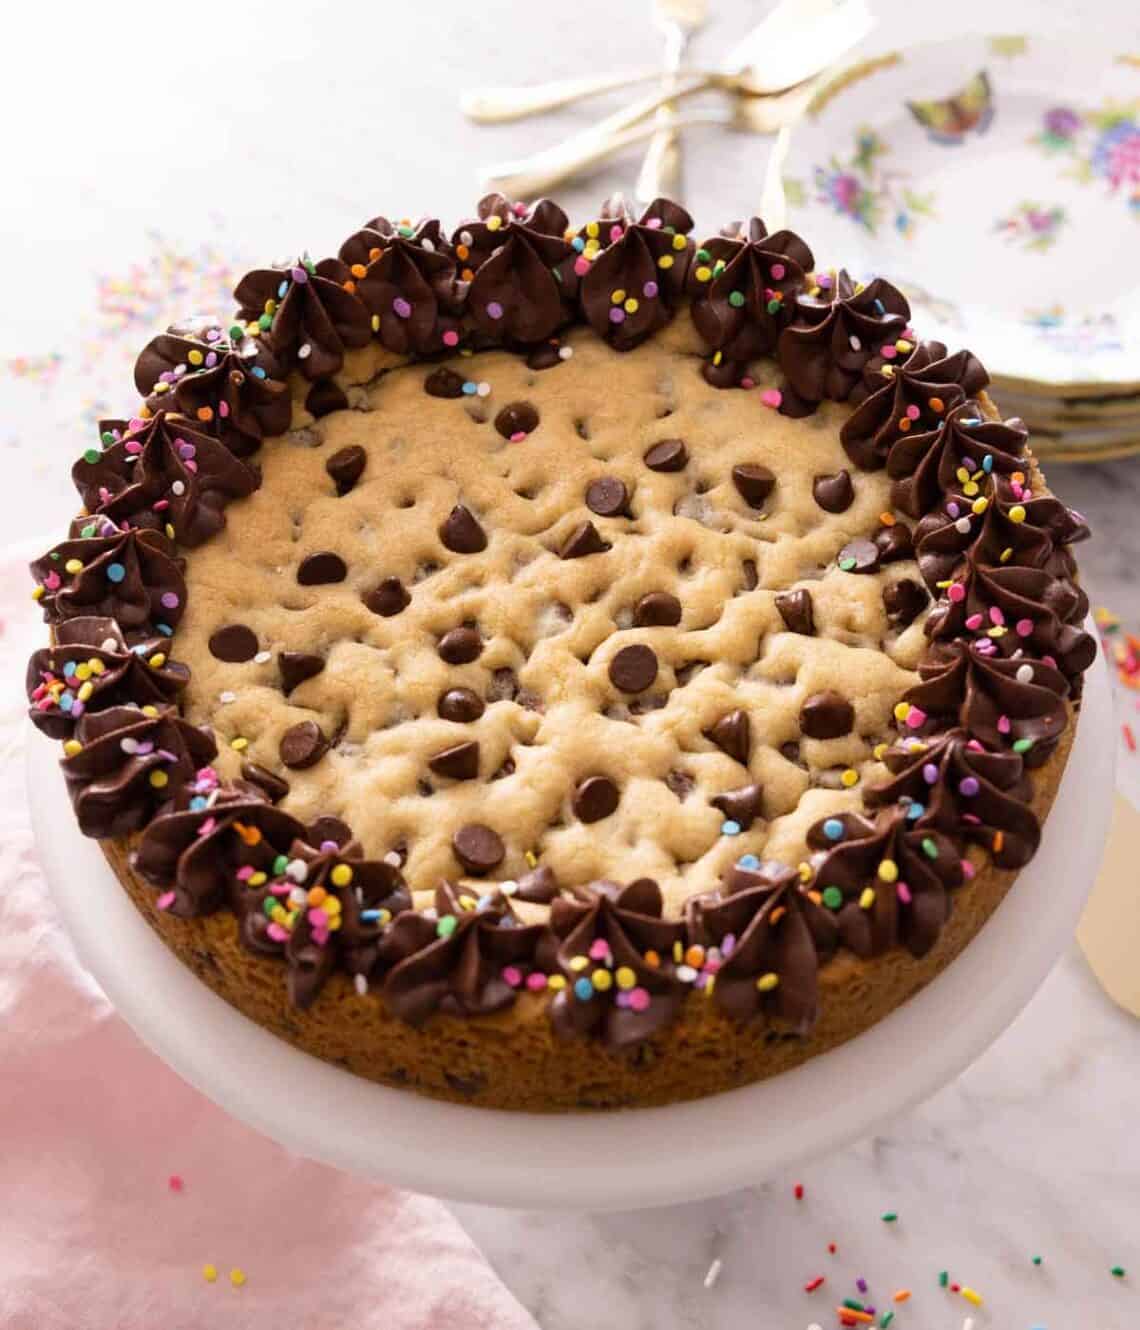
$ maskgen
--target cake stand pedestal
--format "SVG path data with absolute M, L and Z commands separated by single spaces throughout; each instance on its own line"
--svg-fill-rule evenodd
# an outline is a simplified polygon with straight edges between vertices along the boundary
M 181 1076 L 231 1114 L 302 1155 L 395 1185 L 461 1201 L 531 1209 L 628 1209 L 681 1202 L 727 1192 L 847 1143 L 927 1097 L 963 1070 L 1003 1031 L 1028 1001 L 1071 939 L 1100 861 L 1113 805 L 1115 731 L 1105 664 L 1100 657 L 1086 676 L 1085 698 L 1072 752 L 1037 855 L 977 937 L 936 980 L 881 1023 L 848 1043 L 772 1080 L 694 1102 L 659 1108 L 572 1115 L 519 1114 L 440 1102 L 368 1082 L 292 1048 L 220 1000 L 171 954 L 138 913 L 93 842 L 84 839 L 61 806 L 66 800 L 56 745 L 33 734 L 28 743 L 28 789 L 39 852 L 50 889 L 81 959 L 133 1030 Z

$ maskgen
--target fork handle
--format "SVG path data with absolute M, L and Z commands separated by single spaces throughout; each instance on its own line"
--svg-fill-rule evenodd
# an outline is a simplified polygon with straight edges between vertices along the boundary
M 572 162 L 532 165 L 533 159 L 523 159 L 513 166 L 507 162 L 496 168 L 485 168 L 480 180 L 482 189 L 499 191 L 510 198 L 534 198 L 575 175 L 627 148 L 645 142 L 659 132 L 658 127 L 652 120 L 645 119 L 617 133 L 598 138 L 589 152 L 580 152 Z M 677 129 L 711 125 L 734 129 L 735 123 L 731 114 L 703 113 L 679 118 L 676 123 Z
M 650 117 L 661 105 L 678 101 L 709 86 L 710 76 L 697 75 L 685 82 L 683 86 L 663 92 L 659 89 L 557 145 L 524 158 L 495 164 L 484 169 L 484 183 L 487 188 L 497 188 L 511 197 L 533 197 L 606 156 L 611 138 Z M 661 72 L 655 71 L 653 77 L 659 80 Z
M 607 92 L 647 82 L 660 77 L 660 70 L 650 68 L 563 79 L 530 86 L 485 87 L 465 93 L 461 99 L 461 109 L 469 119 L 484 123 L 503 123 L 556 109 L 573 102 Z
M 682 194 L 682 160 L 681 141 L 677 118 L 671 113 L 667 113 L 667 120 L 655 126 L 635 185 L 634 196 L 639 205 L 647 206 L 658 197 L 677 198 Z

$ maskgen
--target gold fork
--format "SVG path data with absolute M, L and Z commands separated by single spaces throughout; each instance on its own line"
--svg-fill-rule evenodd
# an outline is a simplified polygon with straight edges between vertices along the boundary
M 785 90 L 815 72 L 814 52 L 820 42 L 828 51 L 827 63 L 832 63 L 874 25 L 865 0 L 780 0 L 773 10 L 732 48 L 720 67 L 687 71 L 693 91 L 710 89 L 765 95 Z M 660 80 L 660 69 L 643 68 L 565 78 L 535 85 L 483 87 L 464 93 L 460 107 L 468 118 L 481 123 L 502 123 L 547 112 L 600 94 Z M 661 104 L 656 93 L 651 110 Z
M 708 112 L 678 117 L 671 127 L 676 131 L 705 126 L 715 126 L 757 135 L 771 135 L 797 122 L 831 71 L 824 72 L 781 94 L 763 97 L 734 96 L 729 112 Z M 533 168 L 522 163 L 498 175 L 493 169 L 480 177 L 481 188 L 501 192 L 511 198 L 533 199 L 565 179 L 568 172 L 560 167 L 541 164 Z M 596 141 L 590 151 L 580 153 L 574 160 L 574 174 L 583 171 L 627 148 L 651 138 L 659 129 L 652 120 L 645 121 Z
M 772 127 L 766 130 L 740 125 L 757 133 L 774 132 L 785 122 L 786 106 L 781 100 L 845 56 L 875 25 L 865 0 L 782 0 L 766 18 L 729 52 L 720 73 L 685 73 L 671 91 L 651 93 L 554 146 L 513 160 L 482 167 L 479 177 L 511 197 L 533 197 L 609 157 L 617 149 L 650 136 L 655 125 L 647 131 L 643 123 L 661 107 L 715 87 L 733 92 L 734 117 L 768 119 L 763 103 L 777 103 L 771 109 Z

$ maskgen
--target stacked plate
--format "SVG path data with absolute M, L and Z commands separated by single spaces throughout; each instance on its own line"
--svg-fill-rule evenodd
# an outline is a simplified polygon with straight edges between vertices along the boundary
M 882 55 L 844 71 L 823 89 L 794 133 L 785 173 L 789 225 L 811 237 L 819 267 L 839 258 L 859 277 L 881 272 L 907 292 L 917 334 L 974 349 L 990 369 L 1001 410 L 1022 416 L 1033 429 L 1037 454 L 1063 460 L 1102 459 L 1140 451 L 1140 54 L 1123 51 L 1106 36 L 1050 36 L 963 37 Z

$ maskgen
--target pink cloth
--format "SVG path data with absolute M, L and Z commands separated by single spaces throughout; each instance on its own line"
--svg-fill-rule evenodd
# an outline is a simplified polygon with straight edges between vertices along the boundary
M 537 1330 L 534 1321 L 503 1286 L 448 1211 L 436 1201 L 378 1186 L 298 1158 L 224 1114 L 183 1082 L 138 1041 L 79 966 L 58 923 L 38 868 L 27 814 L 23 769 L 24 722 L 17 672 L 45 631 L 28 597 L 30 584 L 21 551 L 0 555 L 0 640 L 9 669 L 0 707 L 0 1201 L 0 1326 L 5 1330 L 403 1330 Z M 202 1277 L 207 1262 L 219 1271 L 214 1284 Z M 230 1284 L 231 1269 L 245 1273 L 244 1287 Z M 182 1191 L 169 1187 L 172 1174 L 184 1180 Z

